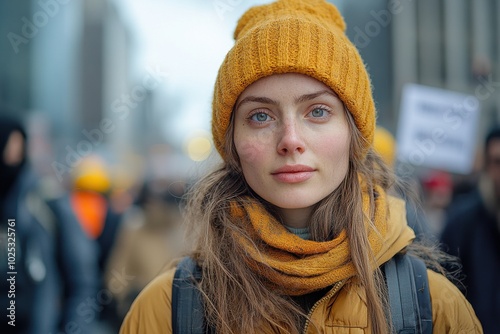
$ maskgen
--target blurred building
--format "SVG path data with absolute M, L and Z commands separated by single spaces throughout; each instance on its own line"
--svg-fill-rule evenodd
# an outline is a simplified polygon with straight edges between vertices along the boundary
M 12 35 L 8 35 L 13 31 L 13 27 L 19 28 L 17 34 L 21 34 L 21 27 L 24 23 L 20 19 L 27 13 L 31 12 L 31 1 L 15 1 L 17 2 L 2 1 L 0 4 L 0 35 L 3 37 L 0 40 L 0 104 L 6 108 L 19 108 L 24 110 L 30 106 L 31 96 L 29 88 L 32 74 L 30 57 L 31 53 L 32 45 L 23 43 L 24 39 L 17 39 Z M 17 52 L 15 46 L 21 43 L 18 48 L 23 47 L 25 52 Z M 9 40 L 13 39 L 14 46 Z
M 379 22 L 374 19 L 373 13 L 376 13 L 387 8 L 388 0 L 345 0 L 339 4 L 345 18 L 347 26 L 347 35 L 355 44 L 360 52 L 371 76 L 373 89 L 373 94 L 379 115 L 378 116 L 378 122 L 391 129 L 393 128 L 391 123 L 397 114 L 397 111 L 393 109 L 392 73 L 393 69 L 392 64 L 391 50 L 392 46 L 391 35 L 391 22 Z
M 56 154 L 54 161 L 71 169 L 79 157 L 102 151 L 106 146 L 108 151 L 121 152 L 127 148 L 136 148 L 137 144 L 132 135 L 145 126 L 142 122 L 152 93 L 140 81 L 138 85 L 132 72 L 133 40 L 129 26 L 120 13 L 119 2 L 111 0 L 23 0 L 19 1 L 1 1 L 0 6 L 0 35 L 8 38 L 0 39 L 0 104 L 25 118 L 34 112 L 40 114 L 50 123 Z
M 393 38 L 394 90 L 396 102 L 402 85 L 408 82 L 414 82 L 475 95 L 481 103 L 480 133 L 484 133 L 491 125 L 500 122 L 500 2 L 493 0 L 420 0 L 402 2 L 400 14 L 394 15 L 392 34 Z
M 379 122 L 391 130 L 396 129 L 402 86 L 407 83 L 415 83 L 452 90 L 476 96 L 481 102 L 480 132 L 484 132 L 491 124 L 500 122 L 500 3 L 495 0 L 352 0 L 341 2 L 341 8 L 346 18 L 349 36 L 357 46 L 371 73 L 374 89 L 374 95 L 379 113 Z

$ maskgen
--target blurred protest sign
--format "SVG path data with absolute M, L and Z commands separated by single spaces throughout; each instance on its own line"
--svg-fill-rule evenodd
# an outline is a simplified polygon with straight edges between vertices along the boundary
M 401 161 L 414 165 L 444 170 L 456 173 L 465 174 L 471 172 L 474 159 L 480 104 L 476 97 L 442 89 L 408 83 L 403 89 L 397 136 L 397 158 Z

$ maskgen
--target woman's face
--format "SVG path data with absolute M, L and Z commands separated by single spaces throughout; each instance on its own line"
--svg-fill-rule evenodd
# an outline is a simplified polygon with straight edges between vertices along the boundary
M 322 82 L 305 75 L 292 73 L 274 75 L 260 79 L 245 89 L 236 102 L 234 118 L 234 141 L 244 176 L 248 184 L 258 195 L 278 208 L 285 218 L 292 212 L 306 218 L 310 215 L 313 205 L 334 191 L 345 177 L 348 169 L 350 134 L 343 104 L 334 92 Z

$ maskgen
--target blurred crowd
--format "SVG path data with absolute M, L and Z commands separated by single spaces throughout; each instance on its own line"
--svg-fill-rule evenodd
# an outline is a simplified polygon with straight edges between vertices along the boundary
M 483 327 L 484 333 L 497 333 L 500 326 L 500 290 L 497 285 L 500 280 L 500 128 L 492 127 L 478 149 L 474 170 L 469 175 L 456 175 L 443 170 L 422 168 L 409 175 L 401 171 L 410 170 L 406 168 L 399 168 L 395 158 L 397 147 L 395 139 L 390 132 L 381 127 L 376 129 L 374 145 L 388 165 L 395 169 L 398 175 L 405 183 L 404 189 L 411 195 L 406 197 L 407 203 L 407 221 L 416 233 L 416 238 L 426 242 L 437 243 L 448 254 L 454 256 L 456 260 L 447 264 L 447 270 L 455 275 L 457 285 L 472 305 Z
M 185 181 L 145 172 L 141 175 L 123 172 L 123 168 L 113 168 L 104 155 L 93 153 L 82 158 L 62 180 L 45 164 L 49 158 L 40 154 L 41 141 L 32 142 L 39 128 L 32 129 L 17 119 L 0 115 L 0 214 L 1 218 L 0 239 L 1 244 L 0 265 L 3 278 L 1 282 L 1 308 L 11 315 L 11 326 L 6 320 L 0 323 L 0 333 L 117 333 L 130 304 L 145 285 L 160 272 L 180 251 L 183 245 L 182 239 L 180 205 L 185 189 Z M 13 294 L 6 294 L 10 287 Z
M 181 207 L 188 181 L 142 173 L 141 176 L 123 173 L 111 167 L 105 157 L 95 153 L 87 155 L 71 170 L 69 179 L 61 181 L 33 162 L 44 158 L 37 155 L 30 138 L 36 131 L 28 133 L 23 123 L 16 119 L 0 116 L 0 184 L 1 248 L 0 263 L 2 275 L 15 270 L 15 298 L 11 298 L 4 292 L 0 296 L 2 310 L 9 310 L 11 300 L 15 300 L 15 333 L 116 333 L 133 300 L 145 285 L 182 252 L 183 244 Z M 420 239 L 441 243 L 444 250 L 458 257 L 462 268 L 460 287 L 473 306 L 487 333 L 489 328 L 497 328 L 500 311 L 500 293 L 496 285 L 500 279 L 500 130 L 493 130 L 486 139 L 474 172 L 464 177 L 441 170 L 423 169 L 412 175 L 401 175 L 416 196 L 408 198 L 407 213 L 409 222 Z M 389 131 L 379 126 L 375 139 L 375 147 L 389 166 L 397 170 L 396 141 Z M 7 222 L 15 218 L 15 241 L 9 238 Z M 0 323 L 0 333 L 11 333 L 13 328 L 4 321 Z M 9 291 L 10 282 L 3 278 L 0 283 L 2 291 Z M 15 253 L 14 267 L 6 260 Z M 4 247 L 12 243 L 15 249 Z

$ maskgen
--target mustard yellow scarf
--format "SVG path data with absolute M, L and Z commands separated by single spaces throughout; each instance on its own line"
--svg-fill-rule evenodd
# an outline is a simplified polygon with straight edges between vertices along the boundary
M 263 206 L 256 201 L 251 201 L 243 206 L 232 203 L 231 210 L 233 216 L 244 224 L 251 239 L 238 235 L 234 235 L 248 255 L 247 262 L 249 266 L 267 279 L 273 288 L 281 289 L 289 295 L 301 295 L 324 288 L 344 279 L 354 276 L 356 271 L 351 260 L 349 242 L 345 230 L 332 240 L 323 242 L 304 240 L 290 232 L 270 214 L 266 210 Z M 373 253 L 377 254 L 380 250 L 387 231 L 387 208 L 386 195 L 383 189 L 376 188 L 377 197 L 375 201 L 374 222 L 375 230 L 366 219 L 365 225 L 367 230 L 369 242 Z M 369 217 L 369 195 L 363 194 L 363 208 L 365 216 Z

